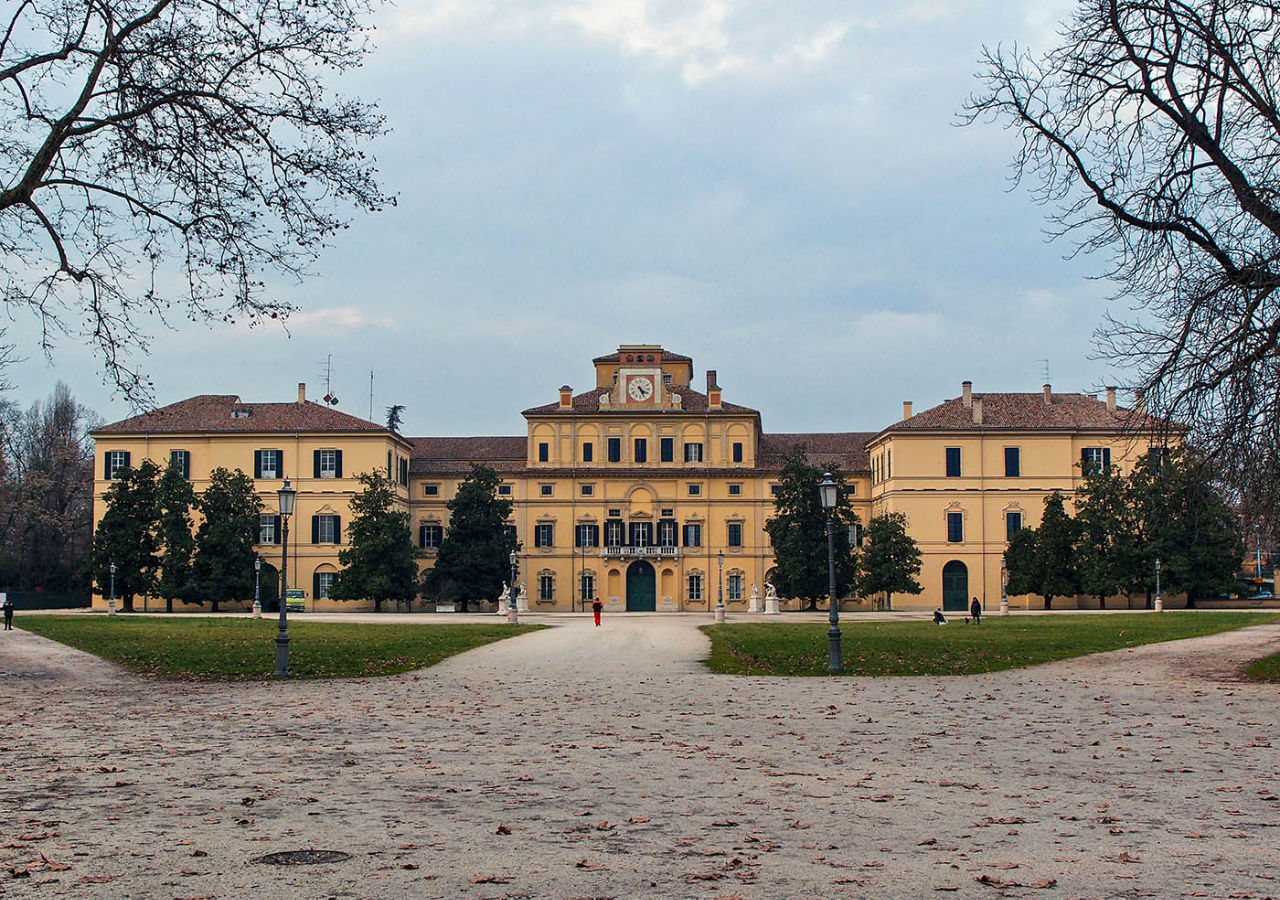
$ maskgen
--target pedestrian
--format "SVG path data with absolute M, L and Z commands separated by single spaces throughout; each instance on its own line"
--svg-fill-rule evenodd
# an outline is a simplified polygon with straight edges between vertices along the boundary
M 4 630 L 13 630 L 12 622 L 14 611 L 14 605 L 7 593 L 5 593 L 2 605 L 4 617 Z
M 975 624 L 981 624 L 982 607 L 979 599 L 975 596 L 972 600 L 970 608 L 971 616 Z
M 941 609 L 939 608 L 933 612 L 933 619 L 934 623 L 940 626 L 948 623 Z
M 594 623 L 596 627 L 599 627 L 601 623 L 601 615 L 603 607 L 601 600 L 597 597 L 592 603 L 592 607 L 594 618 Z

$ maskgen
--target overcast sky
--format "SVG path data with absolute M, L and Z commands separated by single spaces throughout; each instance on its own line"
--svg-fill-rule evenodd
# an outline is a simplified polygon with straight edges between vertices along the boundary
M 324 395 L 323 363 L 332 354 L 332 388 L 345 412 L 368 417 L 370 371 L 374 372 L 373 419 L 395 402 L 406 405 L 404 433 L 414 435 L 523 434 L 522 409 L 554 400 L 559 386 L 592 387 L 591 359 L 627 343 L 655 343 L 693 357 L 700 386 L 705 368 L 717 369 L 725 400 L 758 408 L 768 431 L 878 430 L 898 419 L 905 398 L 920 409 L 957 395 L 965 378 L 979 391 L 1038 391 L 1046 365 L 1056 390 L 1091 390 L 1118 377 L 1092 355 L 1091 334 L 1106 308 L 1105 259 L 1065 260 L 1071 246 L 1044 241 L 1044 211 L 1007 182 L 1015 138 L 994 125 L 956 126 L 983 43 L 1014 42 L 1039 52 L 1050 48 L 1069 2 L 811 0 L 799 5 L 770 0 L 403 0 L 378 14 L 375 53 L 344 89 L 379 102 L 393 132 L 372 147 L 398 207 L 354 221 L 302 286 L 280 281 L 276 289 L 303 309 L 284 330 L 185 327 L 156 334 L 148 365 L 161 404 L 202 393 L 238 394 L 246 401 L 291 400 L 304 380 L 312 397 Z M 35 349 L 10 374 L 21 404 L 46 395 L 57 378 L 109 422 L 130 414 L 83 349 L 65 341 L 49 365 Z M 29 341 L 30 325 L 12 324 L 9 338 Z

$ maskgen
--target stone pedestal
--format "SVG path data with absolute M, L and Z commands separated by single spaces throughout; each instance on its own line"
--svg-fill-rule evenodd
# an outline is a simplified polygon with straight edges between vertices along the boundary
M 751 589 L 748 610 L 749 613 L 758 613 L 762 612 L 762 600 L 757 586 L 753 583 Z
M 522 584 L 516 599 L 516 607 L 518 611 L 525 612 L 529 610 L 527 593 L 523 584 Z
M 725 608 L 722 604 L 718 604 L 715 608 L 714 620 L 716 624 L 723 624 L 726 619 L 726 612 Z
M 1002 597 L 1000 603 L 1000 613 L 1003 617 L 1009 615 L 1009 603 L 1007 597 Z
M 262 616 L 262 605 L 260 600 L 255 600 L 252 607 L 253 617 L 259 620 Z

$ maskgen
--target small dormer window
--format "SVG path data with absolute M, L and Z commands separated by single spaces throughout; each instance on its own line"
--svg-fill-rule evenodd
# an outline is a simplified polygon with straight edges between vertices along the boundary
M 251 417 L 252 412 L 251 408 L 243 407 L 233 407 L 231 411 L 231 417 L 234 419 L 243 419 Z

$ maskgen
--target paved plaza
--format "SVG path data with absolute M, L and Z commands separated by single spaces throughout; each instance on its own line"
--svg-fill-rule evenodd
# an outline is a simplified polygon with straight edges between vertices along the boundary
M 145 679 L 20 630 L 0 638 L 0 897 L 258 898 L 273 897 L 429 898 L 1164 897 L 1258 898 L 1280 896 L 1280 750 L 1274 745 L 1280 691 L 1234 680 L 1238 663 L 1280 649 L 1277 624 L 981 677 L 783 680 L 716 676 L 703 671 L 705 616 L 609 616 L 598 630 L 582 615 L 545 619 L 555 627 L 467 652 L 429 670 L 384 679 L 248 684 L 177 684 Z M 299 849 L 341 850 L 352 858 L 331 864 L 282 867 L 255 862 L 268 853 Z M 856 624 L 846 629 L 846 653 L 856 654 Z

